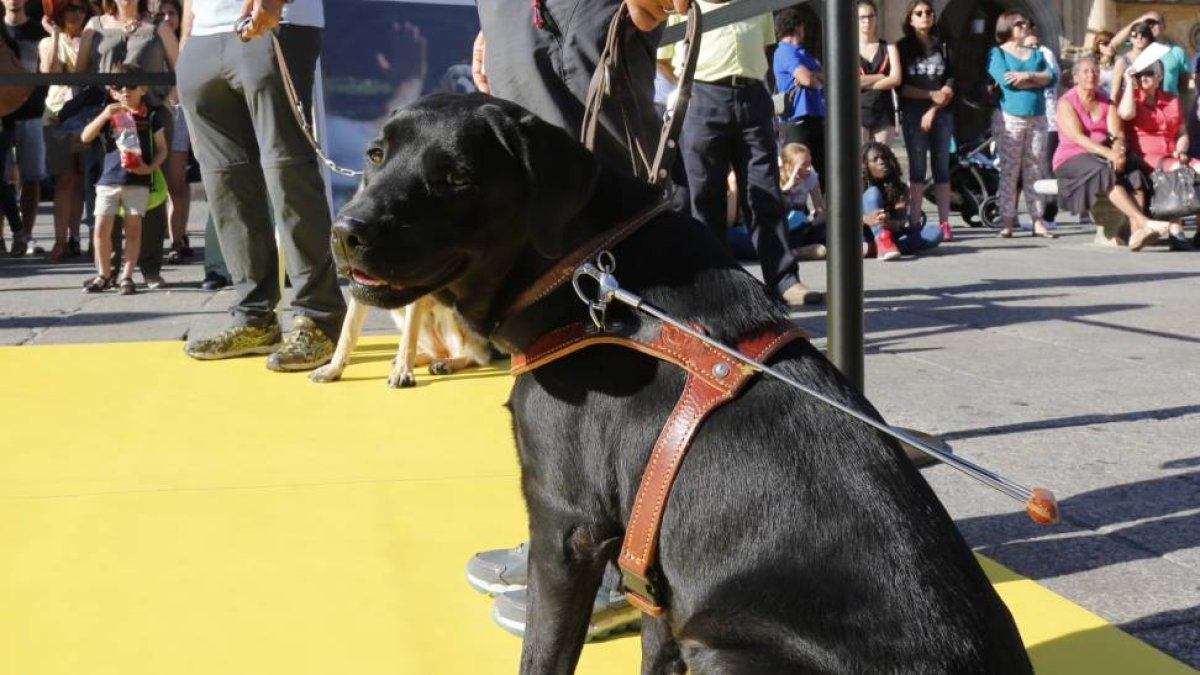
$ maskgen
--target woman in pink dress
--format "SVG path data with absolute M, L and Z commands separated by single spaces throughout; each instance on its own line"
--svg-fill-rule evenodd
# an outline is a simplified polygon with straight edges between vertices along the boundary
M 1075 85 L 1058 100 L 1056 115 L 1061 141 L 1055 152 L 1052 164 L 1058 182 L 1060 207 L 1077 214 L 1089 211 L 1099 197 L 1106 196 L 1131 222 L 1130 250 L 1138 251 L 1153 239 L 1169 234 L 1169 222 L 1149 219 L 1131 195 L 1130 176 L 1141 176 L 1133 167 L 1127 165 L 1124 134 L 1116 107 L 1098 90 L 1099 68 L 1095 57 L 1085 56 L 1076 62 L 1073 72 Z

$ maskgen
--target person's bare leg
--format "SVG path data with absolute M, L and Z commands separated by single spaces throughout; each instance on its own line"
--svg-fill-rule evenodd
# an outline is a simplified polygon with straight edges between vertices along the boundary
M 169 155 L 165 172 L 169 197 L 169 235 L 172 247 L 178 249 L 182 247 L 190 211 L 190 187 L 187 181 L 186 171 L 188 156 L 186 152 L 172 151 Z
M 1128 246 L 1131 251 L 1138 251 L 1155 238 L 1161 236 L 1168 236 L 1171 224 L 1165 221 L 1149 219 L 1142 211 L 1136 201 L 1123 186 L 1117 185 L 1112 188 L 1108 194 L 1110 201 L 1130 220 L 1131 232 Z
M 92 249 L 96 268 L 100 276 L 109 277 L 111 270 L 111 231 L 115 220 L 115 216 L 96 216 L 93 235 Z
M 124 218 L 124 233 L 125 237 L 124 254 L 121 279 L 132 279 L 140 252 L 142 232 L 142 217 L 127 214 Z

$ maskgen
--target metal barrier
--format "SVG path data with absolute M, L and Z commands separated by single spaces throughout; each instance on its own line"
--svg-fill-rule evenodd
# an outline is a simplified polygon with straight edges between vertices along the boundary
M 0 86 L 43 86 L 58 85 L 81 86 L 141 85 L 154 86 L 175 86 L 175 73 L 162 72 L 157 73 L 18 73 L 0 74 Z

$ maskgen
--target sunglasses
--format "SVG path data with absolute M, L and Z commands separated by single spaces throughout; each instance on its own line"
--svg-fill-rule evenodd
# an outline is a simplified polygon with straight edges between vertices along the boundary
M 127 91 L 132 91 L 138 89 L 138 85 L 110 85 L 108 88 L 109 90 L 114 92 Z
M 918 9 L 913 11 L 912 15 L 918 17 L 926 17 L 924 16 L 932 17 L 935 15 L 933 10 Z
M 866 21 L 873 20 L 877 17 L 876 16 L 875 14 L 871 14 L 867 15 L 861 15 L 858 17 L 860 21 Z

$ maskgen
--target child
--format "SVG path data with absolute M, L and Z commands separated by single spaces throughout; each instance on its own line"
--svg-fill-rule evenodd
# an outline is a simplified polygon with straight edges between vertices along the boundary
M 780 154 L 781 172 L 781 191 L 786 214 L 788 243 L 797 258 L 805 260 L 817 260 L 826 258 L 825 204 L 818 181 L 819 177 L 812 165 L 811 152 L 805 145 L 798 143 L 787 143 Z M 748 260 L 756 258 L 748 226 L 738 223 L 738 192 L 734 175 L 730 171 L 728 188 L 727 243 L 738 258 Z M 808 204 L 811 198 L 813 208 L 810 215 Z
M 872 141 L 865 145 L 862 154 L 862 179 L 866 188 L 862 197 L 863 222 L 873 233 L 879 259 L 886 261 L 895 260 L 903 254 L 911 254 L 940 245 L 943 239 L 942 229 L 937 225 L 909 226 L 906 219 L 908 189 L 903 181 L 898 161 L 891 149 L 881 143 Z
M 789 143 L 784 145 L 780 153 L 781 171 L 781 189 L 785 208 L 789 210 L 787 215 L 789 230 L 795 230 L 811 222 L 818 225 L 823 224 L 826 210 L 817 172 L 813 169 L 811 152 L 807 146 L 799 143 Z M 813 206 L 811 213 L 807 210 L 810 198 Z
M 169 153 L 162 123 L 143 102 L 147 87 L 109 86 L 109 95 L 115 102 L 107 106 L 81 133 L 81 141 L 86 144 L 102 136 L 105 153 L 102 175 L 96 184 L 95 217 L 93 248 L 98 275 L 83 284 L 84 293 L 99 293 L 113 286 L 111 266 L 111 233 L 115 218 L 122 206 L 125 239 L 123 263 L 119 291 L 123 296 L 137 292 L 132 275 L 139 254 L 142 218 L 146 210 L 153 171 L 162 165 Z M 142 152 L 140 160 L 122 162 L 122 154 L 127 152 L 117 145 L 113 117 L 122 113 L 131 114 L 136 127 L 138 144 Z M 117 64 L 111 72 L 133 74 L 141 70 L 129 64 Z

